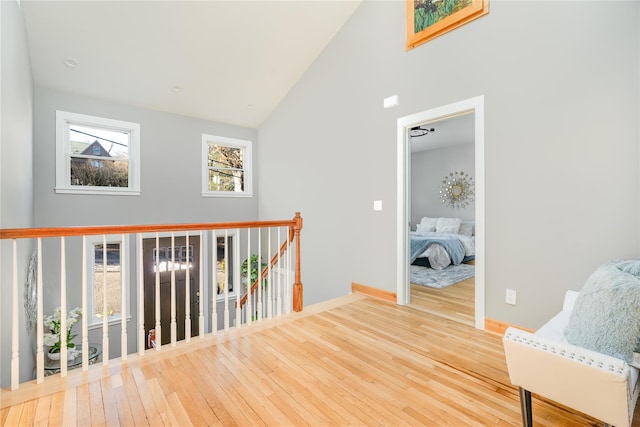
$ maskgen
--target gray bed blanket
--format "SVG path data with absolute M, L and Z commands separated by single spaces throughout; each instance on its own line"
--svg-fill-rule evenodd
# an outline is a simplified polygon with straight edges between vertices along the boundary
M 433 244 L 438 244 L 445 248 L 451 260 L 451 264 L 455 265 L 459 265 L 462 261 L 465 255 L 465 250 L 460 240 L 454 237 L 446 236 L 426 236 L 411 232 L 410 235 L 410 264 L 414 262 L 416 258 L 426 250 Z

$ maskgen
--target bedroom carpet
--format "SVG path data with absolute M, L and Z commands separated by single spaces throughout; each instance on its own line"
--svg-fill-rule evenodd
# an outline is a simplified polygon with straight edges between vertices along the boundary
M 463 264 L 455 266 L 449 266 L 439 271 L 420 266 L 410 265 L 410 283 L 441 289 L 467 279 L 473 277 L 475 273 L 475 269 L 473 265 Z

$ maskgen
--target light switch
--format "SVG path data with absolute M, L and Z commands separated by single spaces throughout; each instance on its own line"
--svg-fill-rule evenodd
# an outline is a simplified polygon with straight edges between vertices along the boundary
M 398 95 L 394 95 L 383 99 L 383 107 L 385 108 L 389 108 L 394 107 L 399 105 L 399 97 Z
M 382 211 L 382 201 L 380 200 L 374 200 L 373 205 L 373 210 L 376 211 Z

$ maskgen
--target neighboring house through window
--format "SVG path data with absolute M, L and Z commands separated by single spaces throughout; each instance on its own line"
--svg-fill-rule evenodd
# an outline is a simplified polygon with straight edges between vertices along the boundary
M 55 189 L 57 193 L 108 194 L 125 194 L 140 195 L 140 124 L 61 111 L 56 111 L 56 185 Z
M 202 196 L 215 196 L 248 197 L 252 196 L 252 141 L 202 134 Z

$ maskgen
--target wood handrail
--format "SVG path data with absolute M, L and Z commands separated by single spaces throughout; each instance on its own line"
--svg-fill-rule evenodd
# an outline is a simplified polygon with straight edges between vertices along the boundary
M 295 216 L 292 220 L 254 221 L 215 223 L 161 224 L 149 225 L 87 226 L 36 228 L 22 228 L 0 229 L 0 239 L 44 238 L 78 236 L 124 234 L 160 232 L 191 231 L 226 229 L 237 229 L 267 227 L 289 227 L 288 241 L 284 242 L 277 253 L 272 258 L 269 266 L 262 270 L 260 276 L 252 285 L 250 289 L 237 304 L 241 307 L 245 304 L 249 294 L 252 294 L 278 260 L 285 252 L 287 244 L 296 239 L 296 256 L 293 304 L 294 311 L 302 311 L 302 285 L 300 281 L 300 232 L 302 228 L 302 219 L 300 212 L 296 212 Z
M 246 294 L 236 303 L 236 307 L 242 307 L 246 304 L 248 297 L 256 291 L 259 285 L 266 277 L 271 268 L 276 264 L 279 259 L 285 252 L 289 243 L 296 239 L 296 245 L 295 280 L 293 290 L 293 309 L 296 313 L 302 311 L 302 287 L 300 271 L 300 232 L 303 226 L 302 218 L 300 212 L 296 212 L 294 219 L 292 220 L 293 224 L 289 225 L 289 235 L 287 241 L 283 242 L 278 252 L 271 258 L 269 265 L 262 270 L 260 276 L 253 283 Z M 258 263 L 260 266 L 260 259 Z
M 158 232 L 183 231 L 227 229 L 242 228 L 277 227 L 281 226 L 292 227 L 296 225 L 296 218 L 291 220 L 267 221 L 251 221 L 219 223 L 198 223 L 176 224 L 137 225 L 93 226 L 80 226 L 41 228 L 20 228 L 0 229 L 0 239 L 6 239 L 62 237 L 72 236 L 124 234 Z M 299 217 L 299 212 L 295 214 Z

